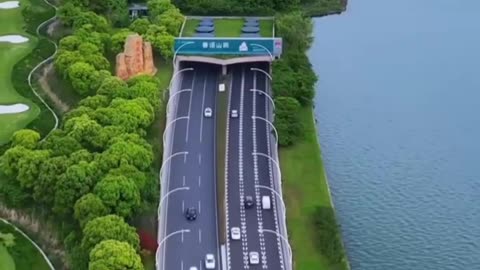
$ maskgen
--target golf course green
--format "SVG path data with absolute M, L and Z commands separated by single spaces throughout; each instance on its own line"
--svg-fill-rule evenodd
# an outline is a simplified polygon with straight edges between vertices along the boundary
M 38 116 L 40 110 L 36 104 L 18 94 L 13 86 L 11 79 L 14 65 L 32 51 L 38 41 L 36 38 L 26 33 L 23 28 L 24 22 L 21 11 L 22 3 L 27 3 L 29 0 L 20 0 L 20 8 L 4 9 L 0 8 L 0 95 L 0 105 L 25 104 L 30 108 L 24 112 L 14 113 L 11 112 L 7 114 L 0 112 L 0 146 L 10 140 L 12 134 L 16 131 L 25 127 L 34 119 Z M 13 43 L 6 41 L 4 37 L 18 35 L 29 40 L 28 41 L 19 43 Z M 11 2 L 9 1 L 0 0 L 0 4 L 6 2 Z

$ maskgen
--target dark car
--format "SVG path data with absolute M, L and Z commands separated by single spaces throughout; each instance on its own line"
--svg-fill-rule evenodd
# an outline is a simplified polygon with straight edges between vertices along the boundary
M 197 216 L 197 212 L 195 208 L 187 208 L 185 211 L 185 216 L 187 220 L 191 221 L 196 220 Z
M 253 207 L 254 205 L 254 201 L 252 196 L 246 196 L 244 202 L 245 209 L 246 208 L 248 209 Z

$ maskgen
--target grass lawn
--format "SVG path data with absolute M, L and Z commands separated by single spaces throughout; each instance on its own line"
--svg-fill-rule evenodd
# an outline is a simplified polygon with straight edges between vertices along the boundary
M 8 251 L 11 256 L 14 262 L 14 267 L 11 269 L 22 270 L 50 270 L 50 268 L 37 249 L 24 237 L 19 233 L 10 225 L 0 221 L 0 231 L 3 233 L 12 233 L 15 238 L 15 245 L 9 248 Z M 2 250 L 0 245 L 0 269 L 5 270 L 10 268 L 2 268 L 3 259 Z
M 287 217 L 289 236 L 294 256 L 295 270 L 343 270 L 348 268 L 345 264 L 330 265 L 326 258 L 323 256 L 315 245 L 315 237 L 311 219 L 312 213 L 316 206 L 323 206 L 330 207 L 330 195 L 328 189 L 326 176 L 322 161 L 320 148 L 318 143 L 316 130 L 312 113 L 312 108 L 303 108 L 301 114 L 301 121 L 305 126 L 305 134 L 304 138 L 292 147 L 280 149 L 279 153 L 283 179 L 283 191 L 287 207 Z
M 31 52 L 37 43 L 37 39 L 27 34 L 23 29 L 25 25 L 22 16 L 20 7 L 15 9 L 0 9 L 0 18 L 2 18 L 2 23 L 0 23 L 0 36 L 5 35 L 18 34 L 29 38 L 28 42 L 17 44 L 8 43 L 4 42 L 0 43 L 0 59 L 2 60 L 0 64 L 0 104 L 5 105 L 16 103 L 24 103 L 31 108 L 27 111 L 22 113 L 6 115 L 0 115 L 0 125 L 3 129 L 0 129 L 0 145 L 6 143 L 10 138 L 13 132 L 26 126 L 39 115 L 40 109 L 31 101 L 23 97 L 17 93 L 11 81 L 13 68 L 15 64 Z M 27 2 L 26 0 L 20 0 L 21 4 Z
M 215 37 L 240 37 L 244 21 L 243 19 L 214 19 L 215 29 Z M 195 29 L 200 21 L 201 20 L 195 19 L 188 19 L 185 24 L 182 35 L 182 37 L 193 37 L 195 33 Z M 272 37 L 273 21 L 271 20 L 260 20 L 260 33 L 262 37 Z
M 11 256 L 8 251 L 7 248 L 0 244 L 0 269 L 5 270 L 15 270 L 15 264 L 12 257 Z

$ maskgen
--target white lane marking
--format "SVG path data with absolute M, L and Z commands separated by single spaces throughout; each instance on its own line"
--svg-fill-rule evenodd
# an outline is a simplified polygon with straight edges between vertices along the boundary
M 199 238 L 199 243 L 203 242 L 202 241 L 202 233 L 201 229 L 199 229 L 198 240 Z
M 184 231 L 182 231 L 181 234 L 181 241 L 183 244 L 184 240 Z
M 198 161 L 200 165 L 202 162 L 202 156 L 200 152 L 198 155 Z
M 188 142 L 189 132 L 189 124 L 191 116 L 191 110 L 193 95 L 194 87 L 196 76 L 196 71 L 194 74 L 194 77 L 192 81 L 192 88 L 191 86 L 192 91 L 189 91 L 190 95 L 189 105 L 188 114 L 189 118 L 187 120 L 186 135 L 185 139 L 187 143 Z
M 174 123 L 173 130 L 170 136 L 168 137 L 172 137 L 172 142 L 169 143 L 170 149 L 170 155 L 174 154 L 173 153 L 173 141 L 175 138 L 176 123 Z M 166 197 L 165 208 L 165 213 L 164 224 L 168 224 L 168 217 L 169 197 Z M 163 249 L 162 256 L 162 269 L 165 269 L 165 265 L 166 261 L 165 256 L 167 252 L 167 250 L 168 244 L 165 244 Z M 169 162 L 168 167 L 168 173 L 169 171 L 168 177 L 166 181 L 166 190 L 168 191 L 170 188 L 170 180 L 171 180 L 170 176 L 171 162 Z M 180 100 L 180 96 L 179 95 L 178 100 L 175 109 L 175 117 L 179 117 L 178 113 L 179 109 Z M 166 237 L 167 231 L 167 225 L 164 225 L 162 235 Z M 183 80 L 183 76 L 180 82 L 180 87 L 182 86 Z M 193 79 L 195 79 L 196 73 L 194 70 Z M 184 155 L 184 162 L 186 162 L 186 156 L 188 155 Z M 182 237 L 183 237 L 183 233 L 182 232 Z M 192 83 L 193 85 L 193 81 L 192 79 Z M 167 117 L 168 119 L 168 114 Z M 182 239 L 183 242 L 183 238 Z
M 203 265 L 203 261 L 201 259 L 200 261 L 200 270 L 202 270 Z
M 275 196 L 277 196 L 271 191 L 272 207 L 274 213 L 274 217 L 275 231 L 280 233 L 279 229 L 279 225 L 278 216 L 276 209 L 276 200 Z M 270 141 L 274 136 L 271 131 L 269 124 L 265 123 L 266 132 L 267 140 L 267 155 L 272 156 L 271 150 L 271 146 Z M 283 243 L 280 237 L 276 236 L 277 242 L 278 251 L 281 269 L 285 269 L 284 262 L 284 257 L 280 254 L 282 254 L 282 245 Z M 273 170 L 272 166 L 273 166 L 272 162 L 269 158 L 268 165 L 270 185 L 273 188 L 275 188 L 273 180 Z M 270 109 L 271 103 L 265 97 L 265 118 L 269 118 L 270 113 Z M 265 91 L 270 94 L 269 80 L 265 79 Z M 273 119 L 270 120 L 273 121 Z
M 184 162 L 186 165 L 187 159 L 187 155 L 184 155 Z
M 239 170 L 239 177 L 240 211 L 241 228 L 242 240 L 242 245 L 243 257 L 244 269 L 249 269 L 248 254 L 248 241 L 246 225 L 246 218 L 244 206 L 244 199 L 245 195 L 244 193 L 243 158 L 243 125 L 244 99 L 245 77 L 245 70 L 243 66 L 242 72 L 241 91 L 240 101 L 240 105 L 239 112 L 240 110 L 239 123 L 239 158 L 238 162 Z
M 208 75 L 208 71 L 207 71 L 204 83 L 203 89 L 202 106 L 202 112 L 200 115 L 201 118 L 200 123 L 200 142 L 202 142 L 203 134 L 203 125 L 204 115 L 203 115 L 205 108 L 205 102 L 206 88 Z M 214 113 L 216 112 L 212 112 L 212 114 Z
M 184 199 L 183 201 L 182 199 L 182 213 L 186 212 L 185 211 Z
M 226 221 L 225 223 L 226 229 L 225 227 L 226 237 L 226 246 L 227 266 L 227 270 L 231 270 L 231 264 L 230 243 L 230 237 L 228 237 L 229 228 L 230 226 L 229 221 L 228 188 L 229 179 L 228 178 L 229 153 L 229 140 L 230 122 L 231 118 L 229 116 L 228 118 L 231 107 L 232 94 L 233 76 L 233 71 L 231 80 L 230 78 L 229 92 L 227 110 L 227 117 L 226 132 L 225 163 L 225 217 Z
M 201 201 L 198 201 L 198 211 L 200 215 L 201 212 Z
M 259 237 L 261 258 L 262 268 L 264 269 L 268 269 L 265 240 L 263 232 L 261 232 L 263 229 L 263 219 L 261 205 L 261 196 L 259 188 L 255 187 L 256 205 L 257 203 L 256 212 L 258 224 Z M 253 152 L 256 153 L 257 151 L 257 138 L 256 119 L 252 118 L 246 121 L 252 121 L 252 132 Z M 253 158 L 254 164 L 254 182 L 255 186 L 259 184 L 258 156 L 254 154 Z M 248 94 L 252 94 L 253 100 L 253 108 L 252 115 L 256 117 L 256 99 L 257 95 L 256 92 L 251 92 Z M 256 76 L 257 72 L 253 72 L 253 76 L 254 89 L 256 89 L 256 81 L 257 77 Z
M 186 184 L 186 178 L 187 177 L 183 176 L 182 185 L 185 186 Z
M 184 264 L 182 259 L 181 264 L 181 270 L 184 270 Z
M 199 176 L 198 181 L 198 185 L 200 188 L 201 184 L 201 176 Z

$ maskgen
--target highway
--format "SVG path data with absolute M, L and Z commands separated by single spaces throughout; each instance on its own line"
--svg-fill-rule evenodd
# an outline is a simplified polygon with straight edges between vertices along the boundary
M 166 210 L 166 214 L 160 222 L 164 222 L 164 232 L 158 233 L 164 236 L 162 245 L 157 257 L 160 269 L 171 270 L 188 270 L 191 266 L 195 266 L 199 269 L 204 269 L 204 260 L 207 253 L 214 253 L 218 270 L 220 264 L 218 241 L 216 188 L 215 175 L 215 102 L 220 71 L 220 67 L 215 65 L 196 63 L 183 63 L 181 68 L 192 67 L 194 71 L 185 71 L 180 78 L 180 89 L 192 89 L 192 91 L 184 91 L 174 97 L 179 100 L 177 104 L 170 104 L 176 107 L 174 115 L 170 120 L 180 117 L 184 118 L 173 122 L 169 128 L 173 129 L 173 141 L 170 155 L 184 151 L 189 153 L 175 156 L 171 158 L 167 167 L 167 172 L 166 186 L 162 187 L 167 193 L 171 192 L 162 203 Z M 190 207 L 196 208 L 197 214 L 197 219 L 189 222 L 184 215 L 185 209 Z M 212 108 L 213 114 L 211 118 L 204 118 L 204 111 L 206 107 Z M 180 230 L 188 230 L 190 232 L 176 233 Z M 186 186 L 189 190 L 183 189 L 177 190 Z
M 265 120 L 253 119 L 253 116 L 262 117 L 271 120 L 270 110 L 272 105 L 267 97 L 250 89 L 256 89 L 260 91 L 270 91 L 268 79 L 263 73 L 252 71 L 252 67 L 259 68 L 268 72 L 268 63 L 258 63 L 254 64 L 240 64 L 229 67 L 229 73 L 232 77 L 229 104 L 229 110 L 238 110 L 239 118 L 230 118 L 227 127 L 226 193 L 227 213 L 226 225 L 229 235 L 231 227 L 241 227 L 241 240 L 227 239 L 227 264 L 229 270 L 252 269 L 267 269 L 278 270 L 285 269 L 282 253 L 281 239 L 274 233 L 258 232 L 263 229 L 279 232 L 276 201 L 274 195 L 270 190 L 258 187 L 260 185 L 274 188 L 272 171 L 277 169 L 273 163 L 267 157 L 260 155 L 254 155 L 254 153 L 262 153 L 271 157 L 272 147 L 270 137 L 272 135 L 271 128 Z M 272 204 L 272 210 L 263 210 L 261 206 L 261 198 L 264 194 L 270 196 Z M 248 255 L 252 250 L 260 253 L 260 262 L 256 265 L 249 264 Z M 256 206 L 248 210 L 244 208 L 244 196 L 253 196 Z

